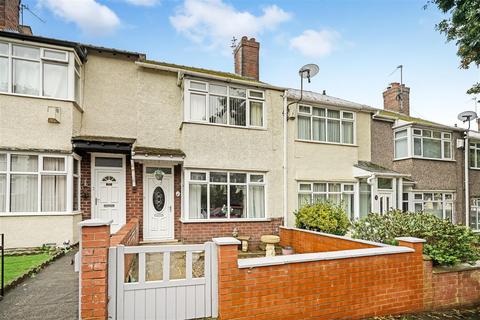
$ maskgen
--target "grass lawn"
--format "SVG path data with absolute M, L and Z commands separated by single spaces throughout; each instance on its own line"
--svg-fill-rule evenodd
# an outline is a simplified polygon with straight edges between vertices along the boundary
M 42 253 L 38 254 L 27 255 L 17 256 L 5 256 L 5 285 L 9 284 L 12 281 L 16 278 L 26 273 L 30 270 L 38 266 L 49 259 L 51 255 L 47 253 Z

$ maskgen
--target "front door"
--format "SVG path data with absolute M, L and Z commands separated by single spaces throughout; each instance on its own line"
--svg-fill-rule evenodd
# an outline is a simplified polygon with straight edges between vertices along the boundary
M 144 218 L 145 223 L 144 228 L 144 240 L 170 240 L 174 238 L 173 225 L 174 227 L 173 198 L 173 178 L 171 174 L 164 175 L 162 179 L 157 179 L 154 174 L 146 174 L 146 187 L 145 208 L 146 210 Z
M 108 220 L 112 220 L 111 229 L 111 233 L 114 233 L 120 229 L 125 223 L 125 218 L 123 206 L 124 201 L 123 197 L 125 193 L 122 168 L 118 169 L 110 169 L 96 168 L 95 171 L 94 208 L 94 212 L 93 217 L 99 219 Z
M 392 209 L 396 207 L 393 200 L 393 192 L 391 191 L 378 191 L 379 203 L 378 202 L 379 208 L 378 212 L 381 214 L 385 213 Z

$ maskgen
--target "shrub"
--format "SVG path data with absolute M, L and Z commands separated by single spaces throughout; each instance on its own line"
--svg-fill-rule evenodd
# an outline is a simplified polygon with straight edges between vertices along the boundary
M 338 235 L 345 235 L 348 230 L 350 223 L 347 214 L 342 206 L 326 201 L 328 202 L 320 202 L 313 204 L 305 205 L 295 213 L 296 217 L 296 227 L 307 230 L 318 231 Z
M 421 238 L 426 240 L 424 247 L 424 253 L 430 257 L 435 265 L 452 265 L 464 262 L 472 263 L 480 258 L 480 252 L 478 248 L 478 237 L 468 228 L 464 226 L 456 225 L 447 220 L 441 219 L 431 214 L 423 213 L 402 212 L 398 210 L 394 210 L 384 214 L 372 213 L 353 223 L 353 230 L 352 237 L 357 238 L 390 244 L 396 244 L 395 237 L 411 236 Z

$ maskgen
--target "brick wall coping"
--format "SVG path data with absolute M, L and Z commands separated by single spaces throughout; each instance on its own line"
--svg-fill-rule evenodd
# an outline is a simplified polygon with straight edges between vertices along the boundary
M 426 243 L 426 240 L 420 238 L 412 237 L 396 237 L 395 240 L 400 241 L 402 241 L 410 243 Z
M 354 258 L 363 257 L 383 255 L 406 253 L 416 252 L 411 248 L 400 246 L 388 246 L 386 247 L 372 248 L 348 250 L 324 252 L 312 253 L 297 254 L 281 256 L 239 259 L 238 262 L 238 268 L 250 268 L 297 263 L 331 260 Z
M 432 269 L 433 273 L 442 273 L 459 272 L 480 269 L 480 261 L 476 261 L 476 263 L 472 265 L 467 263 L 463 263 L 452 266 L 436 266 Z
M 113 220 L 97 219 L 90 219 L 82 221 L 78 225 L 81 227 L 101 226 L 108 225 L 112 225 L 110 224 L 114 221 Z
M 310 233 L 327 237 L 335 238 L 344 240 L 349 241 L 366 244 L 375 246 L 380 247 L 391 247 L 391 245 L 386 244 L 382 243 L 365 240 L 359 239 L 355 239 L 350 237 L 337 235 L 321 232 L 303 229 L 291 227 L 280 226 L 280 228 L 288 230 L 293 230 L 303 232 Z
M 213 238 L 212 240 L 215 244 L 219 246 L 226 245 L 238 245 L 242 243 L 237 239 L 232 237 L 220 237 L 218 238 Z

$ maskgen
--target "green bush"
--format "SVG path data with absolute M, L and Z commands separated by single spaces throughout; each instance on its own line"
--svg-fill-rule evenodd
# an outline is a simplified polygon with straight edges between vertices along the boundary
M 478 248 L 478 237 L 468 228 L 464 226 L 456 225 L 447 220 L 441 219 L 431 214 L 423 213 L 402 212 L 398 210 L 394 210 L 384 214 L 372 213 L 353 223 L 352 237 L 357 238 L 390 244 L 396 244 L 395 237 L 411 236 L 421 238 L 426 240 L 424 247 L 424 253 L 430 257 L 435 265 L 452 265 L 463 262 L 472 263 L 480 258 L 480 252 Z
M 338 235 L 345 235 L 348 230 L 350 223 L 347 214 L 342 206 L 326 201 L 328 202 L 320 202 L 313 204 L 305 205 L 295 213 L 296 217 L 296 227 L 307 230 L 318 231 Z

